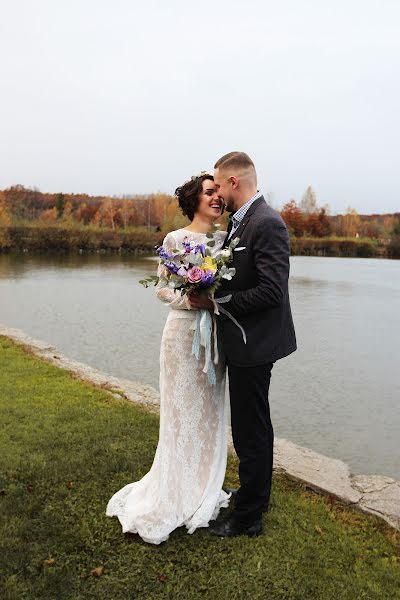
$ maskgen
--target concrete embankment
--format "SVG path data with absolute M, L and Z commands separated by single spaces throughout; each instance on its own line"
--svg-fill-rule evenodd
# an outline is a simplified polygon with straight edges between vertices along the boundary
M 345 503 L 382 518 L 395 528 L 400 530 L 400 482 L 386 476 L 352 475 L 348 465 L 339 460 L 330 458 L 306 448 L 301 447 L 287 440 L 277 438 L 275 442 L 274 469 L 283 471 L 289 476 L 301 481 L 314 490 L 331 495 Z M 112 376 L 87 365 L 66 357 L 49 343 L 32 338 L 19 329 L 10 328 L 0 324 L 0 335 L 6 336 L 14 341 L 27 347 L 37 356 L 70 372 L 82 379 L 109 390 L 117 398 L 122 398 L 143 405 L 152 412 L 159 412 L 159 394 L 153 387 Z M 235 451 L 230 443 L 230 452 Z

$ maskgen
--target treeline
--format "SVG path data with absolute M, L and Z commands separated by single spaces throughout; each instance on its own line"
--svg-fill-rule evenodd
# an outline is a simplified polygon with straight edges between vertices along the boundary
M 359 215 L 355 209 L 349 207 L 344 215 L 329 216 L 329 206 L 319 207 L 316 198 L 316 194 L 309 185 L 298 206 L 294 199 L 284 205 L 280 212 L 288 228 L 291 238 L 292 254 L 331 256 L 364 257 L 381 257 L 400 258 L 400 213 L 377 215 Z
M 360 215 L 354 208 L 348 207 L 344 215 L 329 216 L 329 206 L 319 207 L 317 203 L 316 195 L 311 186 L 309 186 L 303 196 L 298 206 L 294 199 L 283 206 L 281 214 L 286 223 L 291 234 L 296 237 L 326 237 L 330 236 L 343 237 L 368 238 L 385 241 L 391 238 L 396 225 L 400 220 L 400 213 L 392 214 Z
M 149 250 L 160 241 L 165 233 L 186 225 L 188 221 L 183 217 L 173 196 L 161 193 L 118 197 L 58 193 L 50 194 L 16 185 L 0 192 L 0 251 L 40 251 L 53 250 L 89 252 L 110 251 L 128 252 Z M 294 199 L 284 205 L 280 212 L 288 227 L 291 236 L 293 253 L 329 256 L 377 256 L 400 257 L 400 213 L 381 215 L 360 215 L 350 207 L 344 215 L 329 216 L 329 207 L 319 207 L 313 189 L 309 186 L 298 205 Z M 226 214 L 221 220 L 226 225 Z
M 0 225 L 25 222 L 36 222 L 48 224 L 62 223 L 67 225 L 78 224 L 106 227 L 113 229 L 134 227 L 161 228 L 163 224 L 167 225 L 176 218 L 178 212 L 175 197 L 165 194 L 133 195 L 119 198 L 107 196 L 91 196 L 84 194 L 51 194 L 29 189 L 21 185 L 16 185 L 0 192 Z
M 379 257 L 400 258 L 400 213 L 380 215 L 359 215 L 354 209 L 349 208 L 344 215 L 328 216 L 324 207 L 312 212 L 303 212 L 293 199 L 282 208 L 281 214 L 288 228 L 291 238 L 292 254 L 299 255 L 339 256 L 354 257 Z
M 172 196 L 164 194 L 135 195 L 118 198 L 106 196 L 91 196 L 84 194 L 49 194 L 17 185 L 10 188 L 0 191 L 0 251 L 12 251 L 25 252 L 29 251 L 102 252 L 148 252 L 153 250 L 155 245 L 161 243 L 164 233 L 189 223 L 177 209 L 176 199 Z

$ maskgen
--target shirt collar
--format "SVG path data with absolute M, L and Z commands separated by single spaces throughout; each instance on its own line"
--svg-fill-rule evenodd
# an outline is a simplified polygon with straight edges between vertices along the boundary
M 237 226 L 242 220 L 252 204 L 262 195 L 260 191 L 257 191 L 249 200 L 232 215 L 232 218 L 234 227 L 238 227 Z

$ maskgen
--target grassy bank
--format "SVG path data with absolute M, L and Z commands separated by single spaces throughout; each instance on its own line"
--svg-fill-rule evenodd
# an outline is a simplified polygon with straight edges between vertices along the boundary
M 369 238 L 340 238 L 336 237 L 318 238 L 299 237 L 291 239 L 291 245 L 292 255 L 315 256 L 357 257 L 361 258 L 382 257 L 389 258 L 387 245 L 382 244 L 378 240 Z
M 142 227 L 132 227 L 125 229 L 113 229 L 88 225 L 53 225 L 25 223 L 2 228 L 0 232 L 0 251 L 7 252 L 76 252 L 90 253 L 103 252 L 118 252 L 122 253 L 141 252 L 148 252 L 153 250 L 155 245 L 161 243 L 163 237 L 161 233 Z
M 143 227 L 130 227 L 126 229 L 113 229 L 91 225 L 75 224 L 52 224 L 24 222 L 16 225 L 0 228 L 0 252 L 51 252 L 96 253 L 100 252 L 115 253 L 150 252 L 154 250 L 154 246 L 162 242 L 163 234 L 154 230 Z M 369 238 L 347 238 L 329 237 L 323 238 L 291 237 L 292 255 L 320 256 L 400 258 L 400 244 L 395 240 L 390 244 L 384 244 L 375 239 Z
M 137 536 L 121 534 L 119 521 L 105 517 L 105 506 L 110 496 L 123 485 L 144 475 L 151 466 L 158 436 L 158 418 L 129 402 L 114 399 L 110 393 L 74 378 L 67 373 L 34 357 L 0 335 L 0 411 L 2 426 L 0 437 L 1 477 L 0 595 L 3 600 L 51 600 L 92 598 L 98 600 L 181 598 L 300 600 L 394 600 L 400 598 L 399 535 L 375 518 L 353 512 L 275 474 L 271 512 L 264 517 L 265 534 L 255 540 L 244 538 L 226 540 L 213 537 L 204 529 L 189 535 L 182 529 L 173 533 L 169 541 L 158 547 L 145 544 Z M 236 485 L 236 463 L 230 459 L 226 484 Z

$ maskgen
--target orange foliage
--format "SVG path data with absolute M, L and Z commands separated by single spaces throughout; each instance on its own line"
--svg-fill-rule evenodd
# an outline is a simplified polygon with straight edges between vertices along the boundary
M 57 213 L 55 208 L 50 208 L 52 209 L 47 209 L 42 212 L 39 217 L 40 221 L 47 222 L 47 223 L 56 222 L 57 218 Z
M 329 219 L 326 214 L 325 207 L 312 213 L 308 214 L 305 223 L 305 232 L 312 237 L 325 237 L 330 235 L 331 231 L 331 227 Z
M 6 206 L 5 197 L 3 192 L 0 192 L 0 227 L 6 227 L 10 225 L 11 223 L 11 219 Z
M 0 226 L 16 223 L 22 220 L 51 222 L 56 221 L 69 224 L 80 223 L 87 225 L 93 224 L 117 230 L 132 227 L 145 227 L 151 230 L 169 231 L 187 225 L 189 221 L 182 215 L 175 197 L 161 193 L 146 195 L 138 195 L 119 197 L 90 196 L 86 194 L 43 193 L 38 190 L 26 188 L 21 185 L 16 185 L 0 192 Z M 360 237 L 390 238 L 392 229 L 399 215 L 358 215 L 353 209 L 349 209 L 347 215 L 328 216 L 325 210 L 317 207 L 312 212 L 304 213 L 293 199 L 281 209 L 281 214 L 291 234 L 296 237 L 306 236 L 323 237 L 332 234 L 340 237 L 360 235 Z M 222 228 L 226 228 L 226 214 L 222 219 Z
M 297 206 L 295 200 L 292 199 L 291 201 L 284 205 L 283 209 L 281 211 L 281 215 L 287 226 L 290 233 L 295 236 L 299 237 L 303 235 L 305 230 L 305 219 L 304 215 L 301 211 Z

